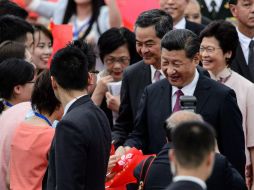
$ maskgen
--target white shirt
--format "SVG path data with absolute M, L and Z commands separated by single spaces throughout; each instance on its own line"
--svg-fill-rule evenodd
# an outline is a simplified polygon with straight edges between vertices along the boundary
M 240 43 L 244 56 L 245 59 L 248 66 L 249 47 L 249 43 L 250 45 L 251 40 L 254 40 L 254 36 L 252 39 L 248 37 L 243 34 L 237 29 L 239 39 Z
M 206 189 L 206 185 L 204 181 L 199 178 L 192 176 L 177 176 L 173 178 L 173 182 L 182 181 L 189 181 L 194 182 L 198 184 L 204 189 Z
M 66 114 L 68 110 L 75 101 L 84 96 L 88 94 L 83 94 L 85 95 L 82 95 L 78 97 L 76 97 L 67 103 L 64 109 L 64 113 L 63 116 L 65 116 L 65 114 Z
M 183 17 L 179 22 L 174 25 L 174 29 L 185 29 L 186 27 L 186 19 Z
M 199 74 L 196 68 L 195 75 L 195 76 L 191 83 L 190 83 L 182 88 L 181 90 L 185 96 L 193 96 L 199 77 Z M 173 86 L 172 87 L 172 96 L 170 97 L 172 97 L 171 101 L 172 99 L 171 103 L 172 101 L 171 107 L 172 105 L 172 111 L 176 102 L 177 95 L 175 94 L 177 90 L 180 90 L 177 87 Z
M 222 0 L 215 0 L 216 5 L 215 8 L 216 12 L 219 12 L 219 10 L 222 4 Z M 212 8 L 211 4 L 212 0 L 204 0 L 209 12 L 213 11 L 212 10 Z
M 151 80 L 153 84 L 155 81 L 154 74 L 155 76 L 156 69 L 151 65 L 150 64 L 151 72 Z M 162 70 L 159 70 L 161 74 L 160 76 L 160 80 L 164 79 L 165 77 L 164 72 L 163 74 Z

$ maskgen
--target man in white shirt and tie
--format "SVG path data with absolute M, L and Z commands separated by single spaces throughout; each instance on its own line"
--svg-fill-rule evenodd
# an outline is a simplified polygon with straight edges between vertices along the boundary
M 130 147 L 135 147 L 143 150 L 144 154 L 158 153 L 166 142 L 166 135 L 163 128 L 165 120 L 170 116 L 172 112 L 178 111 L 180 106 L 179 95 L 180 90 L 182 95 L 195 96 L 197 100 L 196 112 L 202 115 L 205 121 L 211 124 L 215 129 L 217 133 L 218 146 L 221 153 L 225 155 L 242 176 L 244 176 L 245 159 L 244 144 L 244 138 L 242 126 L 242 116 L 236 101 L 236 96 L 233 90 L 225 86 L 210 79 L 203 74 L 198 72 L 196 67 L 199 62 L 199 50 L 200 44 L 198 36 L 189 30 L 181 29 L 169 31 L 163 38 L 161 44 L 162 51 L 161 56 L 161 67 L 166 77 L 158 82 L 150 85 L 145 88 L 141 101 L 138 108 L 134 129 L 124 144 L 126 150 Z
M 232 69 L 237 72 L 244 77 L 253 82 L 254 82 L 254 0 L 231 0 L 229 1 L 230 5 L 230 8 L 233 15 L 237 20 L 237 28 L 239 39 L 239 43 L 235 58 L 232 64 L 231 65 Z

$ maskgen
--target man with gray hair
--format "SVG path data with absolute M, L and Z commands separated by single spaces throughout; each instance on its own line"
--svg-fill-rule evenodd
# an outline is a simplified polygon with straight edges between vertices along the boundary
M 146 178 L 144 186 L 144 190 L 153 190 L 164 189 L 171 183 L 173 179 L 173 175 L 171 170 L 170 163 L 168 156 L 168 152 L 171 148 L 171 132 L 180 124 L 186 122 L 195 121 L 200 122 L 204 122 L 202 116 L 193 112 L 183 110 L 174 113 L 167 119 L 165 125 L 165 129 L 167 136 L 168 142 L 164 145 L 162 149 L 157 155 L 147 172 Z M 206 182 L 206 185 L 209 190 L 223 190 L 227 189 L 234 190 L 246 190 L 245 183 L 243 179 L 239 173 L 232 166 L 224 156 L 218 153 L 215 155 L 215 159 L 214 168 L 212 174 Z M 135 170 L 134 174 L 138 181 L 139 181 L 142 168 L 143 163 L 139 164 Z

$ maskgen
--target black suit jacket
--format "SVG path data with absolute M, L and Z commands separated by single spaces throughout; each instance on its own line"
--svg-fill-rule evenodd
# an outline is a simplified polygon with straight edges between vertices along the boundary
M 230 66 L 232 69 L 233 70 L 241 75 L 252 82 L 254 82 L 254 78 L 252 75 L 251 77 L 250 71 L 247 64 L 245 59 L 244 56 L 240 43 L 239 43 L 237 48 L 235 57 L 231 65 Z
M 205 2 L 204 0 L 198 0 L 199 3 L 201 8 L 201 14 L 206 17 L 210 18 L 212 20 L 227 19 L 225 18 L 232 17 L 232 15 L 229 8 L 228 1 L 229 0 L 223 0 L 218 13 L 217 14 L 215 18 L 212 18 L 212 16 L 210 12 L 209 12 Z
M 194 182 L 190 181 L 186 181 L 182 180 L 184 181 L 179 181 L 171 183 L 171 185 L 165 190 L 206 190 L 204 189 L 198 184 Z
M 113 128 L 112 138 L 115 143 L 116 147 L 123 144 L 127 138 L 130 132 L 132 132 L 134 124 L 134 119 L 135 119 L 139 103 L 145 87 L 151 84 L 151 70 L 150 65 L 144 63 L 144 60 L 134 64 L 130 66 L 124 71 L 121 89 L 121 102 L 119 110 L 119 115 Z M 209 73 L 201 67 L 199 65 L 197 68 L 199 72 L 203 73 L 209 77 Z
M 115 142 L 116 146 L 122 145 L 130 133 L 133 129 L 134 123 L 134 118 L 135 118 L 139 102 L 145 87 L 151 83 L 151 72 L 150 65 L 145 64 L 142 60 L 139 62 L 134 64 L 126 68 L 124 72 L 123 77 L 121 89 L 121 102 L 119 110 L 119 116 L 116 120 L 116 124 L 114 126 L 112 134 L 112 138 Z
M 237 172 L 223 155 L 216 153 L 215 158 L 214 167 L 211 175 L 206 182 L 207 190 L 247 190 L 245 183 L 241 175 Z M 144 190 L 164 190 L 172 181 L 173 176 L 171 170 L 168 154 L 169 149 L 171 148 L 169 142 L 163 146 L 162 150 L 158 153 L 151 166 L 147 174 L 146 181 L 144 185 Z M 138 181 L 139 179 L 143 163 L 142 161 L 135 169 L 134 175 Z
M 57 189 L 62 190 L 105 190 L 105 178 L 111 144 L 111 137 L 109 124 L 105 115 L 102 110 L 95 106 L 88 95 L 86 95 L 75 101 L 68 110 L 66 114 L 57 126 L 50 153 L 49 161 L 47 190 L 53 190 Z
M 214 127 L 217 134 L 217 141 L 220 152 L 225 155 L 242 176 L 244 176 L 245 159 L 244 146 L 244 136 L 242 126 L 242 116 L 237 104 L 236 96 L 233 90 L 201 74 L 200 73 L 199 78 L 194 94 L 196 96 L 197 100 L 196 112 L 202 115 L 204 119 Z M 162 147 L 166 142 L 166 135 L 163 127 L 165 120 L 172 114 L 171 100 L 172 87 L 166 78 L 156 83 L 152 84 L 145 88 L 143 96 L 141 100 L 135 121 L 135 127 L 133 131 L 129 136 L 124 145 L 134 147 L 141 149 L 146 153 L 158 153 Z
M 199 35 L 201 31 L 205 28 L 205 26 L 197 23 L 186 20 L 186 24 L 185 28 L 192 31 L 193 32 L 198 35 Z

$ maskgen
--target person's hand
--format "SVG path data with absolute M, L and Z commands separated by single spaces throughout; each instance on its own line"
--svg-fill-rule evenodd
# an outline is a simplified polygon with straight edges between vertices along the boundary
M 99 80 L 97 84 L 96 89 L 99 93 L 103 93 L 103 96 L 108 90 L 107 84 L 110 82 L 113 82 L 113 77 L 110 75 L 103 77 Z
M 25 5 L 29 5 L 33 0 L 24 0 Z
M 108 83 L 113 81 L 113 77 L 110 75 L 103 77 L 99 80 L 93 93 L 91 99 L 92 97 L 93 102 L 98 106 L 100 106 L 105 95 L 105 94 L 108 90 L 107 83 L 108 85 Z
M 115 154 L 116 155 L 120 157 L 126 153 L 125 150 L 126 149 L 122 146 L 120 146 L 116 149 Z
M 106 97 L 107 107 L 111 110 L 118 113 L 119 112 L 120 102 L 120 96 L 113 96 L 110 92 L 106 92 Z
M 116 174 L 116 172 L 111 173 L 113 172 L 111 172 L 112 170 L 113 169 L 120 158 L 122 156 L 116 155 L 111 155 L 109 159 L 108 166 L 107 170 L 106 181 L 108 181 L 113 178 Z
M 254 190 L 253 182 L 253 178 L 252 165 L 251 164 L 247 166 L 246 165 L 245 172 L 245 178 L 246 184 L 248 188 L 248 189 L 253 190 Z

